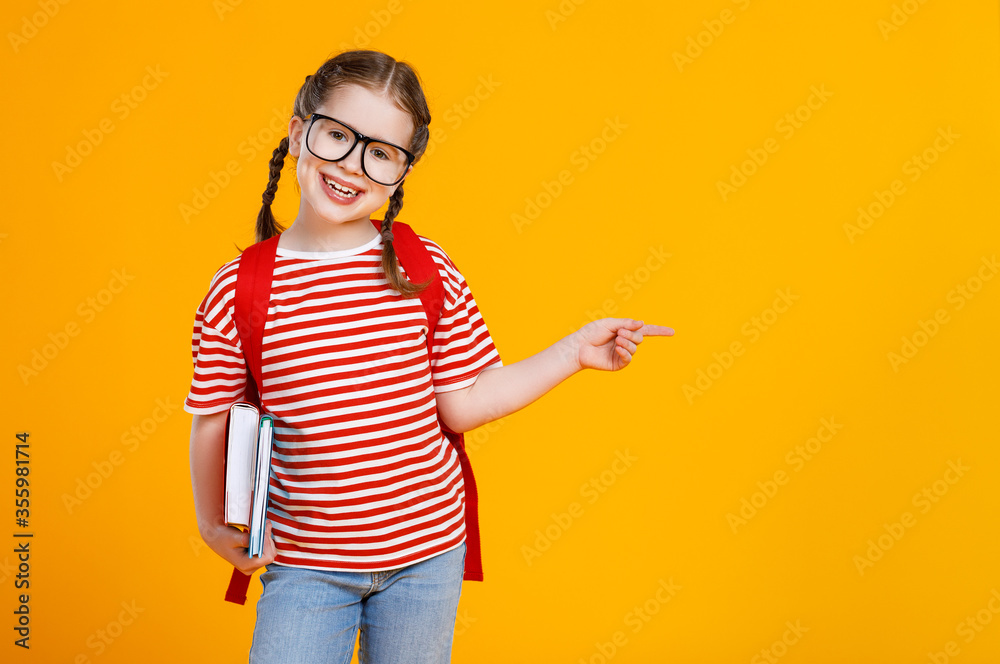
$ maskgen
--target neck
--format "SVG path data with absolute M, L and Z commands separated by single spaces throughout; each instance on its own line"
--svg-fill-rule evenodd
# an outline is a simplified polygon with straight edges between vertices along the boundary
M 300 213 L 289 228 L 283 233 L 279 243 L 282 248 L 299 251 L 339 251 L 354 248 L 365 244 L 377 236 L 379 232 L 367 217 L 338 223 L 329 222 L 321 218 L 305 214 L 300 209 Z

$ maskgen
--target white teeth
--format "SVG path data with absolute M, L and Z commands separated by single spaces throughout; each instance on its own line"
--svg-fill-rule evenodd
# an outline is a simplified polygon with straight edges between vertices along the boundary
M 325 183 L 329 186 L 337 191 L 348 197 L 357 195 L 359 192 L 356 190 L 348 188 L 331 181 L 324 176 L 323 178 Z

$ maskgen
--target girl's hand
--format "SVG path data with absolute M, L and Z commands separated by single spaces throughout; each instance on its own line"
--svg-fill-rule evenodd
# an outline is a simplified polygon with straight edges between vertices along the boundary
M 266 519 L 264 546 L 261 556 L 250 557 L 248 551 L 250 534 L 235 527 L 221 524 L 213 526 L 210 536 L 204 538 L 211 548 L 219 555 L 245 574 L 251 575 L 258 569 L 273 562 L 276 556 L 276 547 L 273 540 L 271 521 Z
M 588 323 L 576 332 L 578 343 L 578 360 L 581 368 L 590 368 L 611 371 L 620 370 L 629 364 L 644 336 L 673 336 L 674 332 L 673 328 L 657 325 L 645 324 L 641 321 L 627 318 L 605 318 Z

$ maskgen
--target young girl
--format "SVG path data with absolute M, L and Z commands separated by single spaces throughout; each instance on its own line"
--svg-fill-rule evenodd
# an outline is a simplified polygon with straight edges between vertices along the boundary
M 217 270 L 195 317 L 193 340 L 194 378 L 183 408 L 194 415 L 191 443 L 192 483 L 200 534 L 216 553 L 247 574 L 265 568 L 250 653 L 250 663 L 349 662 L 360 629 L 360 662 L 448 663 L 466 556 L 465 485 L 459 458 L 440 426 L 462 433 L 521 409 L 583 367 L 615 371 L 628 365 L 645 335 L 673 335 L 673 330 L 622 317 L 593 321 L 535 356 L 504 366 L 465 280 L 441 245 L 417 235 L 435 261 L 446 298 L 432 338 L 416 285 L 408 282 L 394 252 L 392 228 L 403 202 L 403 182 L 427 147 L 431 117 L 416 72 L 406 64 L 374 50 L 339 53 L 306 79 L 296 98 L 287 136 L 274 152 L 256 230 L 257 242 L 280 234 L 262 346 L 263 372 L 260 403 L 275 421 L 264 556 L 247 557 L 248 534 L 223 523 L 223 438 L 229 405 L 244 398 L 246 367 L 234 321 L 234 293 L 239 256 Z M 270 209 L 286 155 L 294 156 L 301 199 L 297 217 L 287 230 L 277 225 Z M 378 231 L 369 216 L 390 201 Z

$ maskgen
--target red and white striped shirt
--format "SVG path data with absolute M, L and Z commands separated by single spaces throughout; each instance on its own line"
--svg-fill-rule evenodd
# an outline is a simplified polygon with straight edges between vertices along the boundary
M 420 298 L 403 299 L 381 273 L 382 236 L 354 249 L 330 252 L 301 252 L 277 248 L 272 288 L 262 343 L 262 407 L 274 417 L 275 433 L 270 480 L 268 517 L 277 549 L 276 564 L 327 570 L 370 571 L 393 569 L 418 562 L 457 547 L 465 540 L 465 494 L 460 460 L 439 426 L 435 394 L 471 386 L 481 370 L 504 366 L 465 279 L 440 246 L 419 234 L 438 267 L 446 297 L 427 356 L 428 320 Z M 195 316 L 192 345 L 194 376 L 183 410 L 193 414 L 219 413 L 245 397 L 246 369 L 233 318 L 238 257 L 218 269 Z

